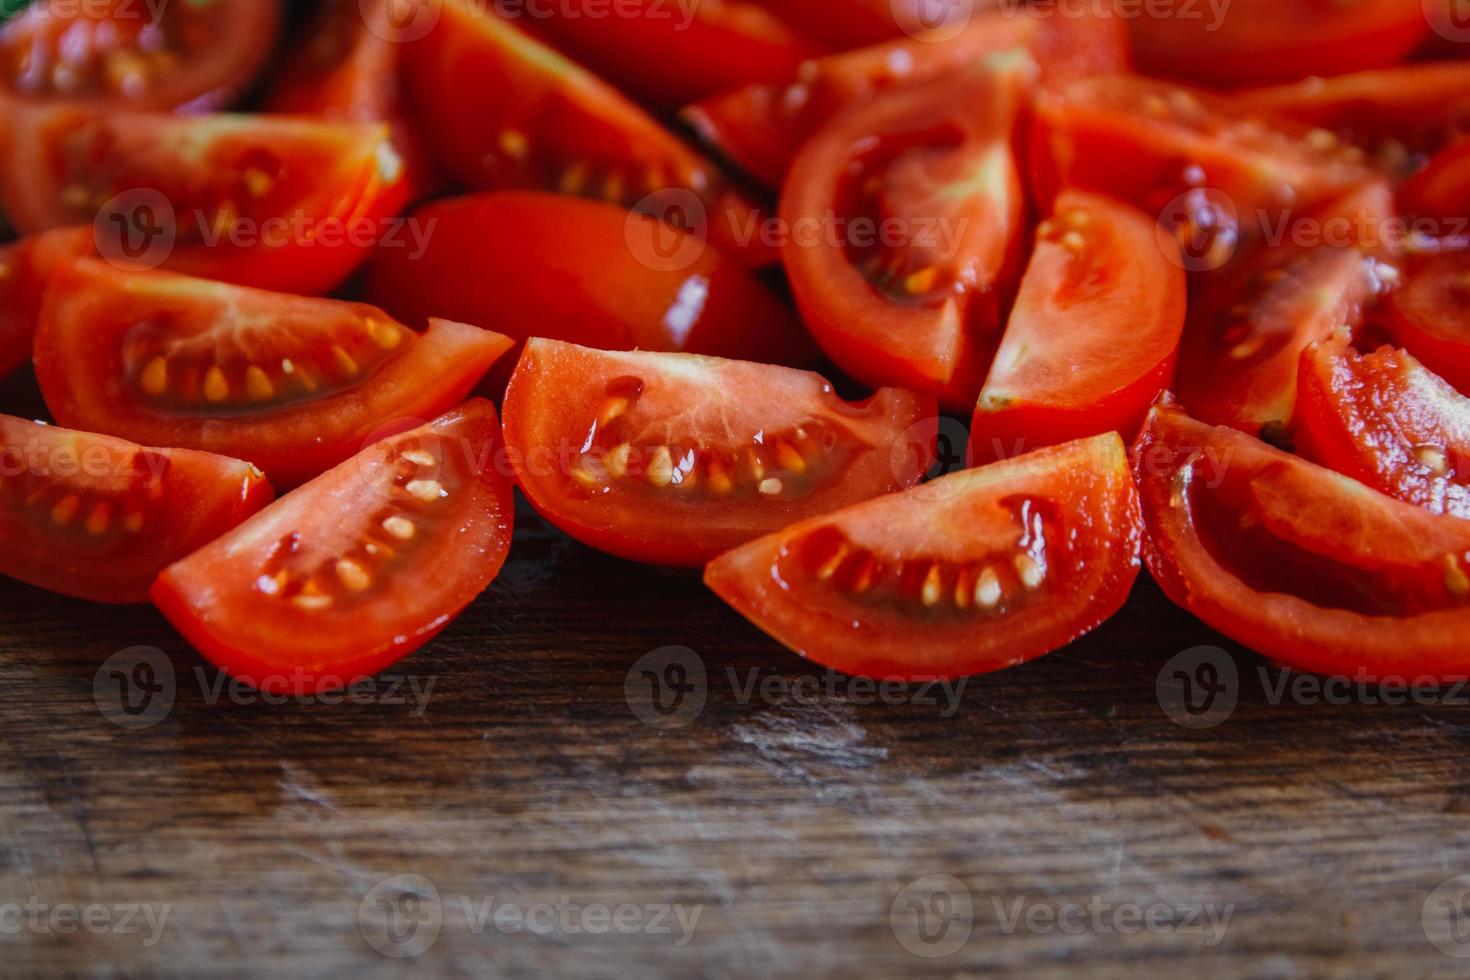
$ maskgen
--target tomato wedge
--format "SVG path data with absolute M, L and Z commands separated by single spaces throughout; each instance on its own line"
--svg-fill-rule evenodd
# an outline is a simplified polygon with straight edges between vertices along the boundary
M 1204 279 L 1194 295 L 1180 353 L 1177 390 L 1191 412 L 1205 422 L 1233 426 L 1272 441 L 1283 441 L 1293 414 L 1300 354 L 1309 345 L 1360 325 L 1367 307 L 1399 280 L 1381 223 L 1393 214 L 1392 192 L 1380 181 L 1307 214 L 1305 222 L 1292 217 L 1278 227 L 1279 244 L 1268 241 L 1243 257 L 1243 262 Z
M 1158 235 L 1152 218 L 1127 205 L 1094 195 L 1069 190 L 1058 197 L 1055 215 L 1039 228 L 1034 252 L 1000 346 L 979 399 L 972 425 L 971 460 L 991 460 L 1112 430 L 1131 438 L 1138 430 L 1150 406 L 1171 380 L 1185 319 L 1186 291 L 1184 264 L 1172 239 Z
M 0 380 L 32 359 L 34 334 L 46 286 L 56 266 L 86 254 L 92 246 L 91 231 L 83 229 L 65 229 L 46 233 L 0 248 Z
M 923 37 L 903 39 L 808 61 L 797 72 L 776 83 L 754 84 L 710 98 L 684 109 L 683 116 L 710 145 L 767 186 L 779 187 L 802 144 L 845 106 L 867 101 L 886 89 L 926 81 L 973 66 L 990 55 L 1024 46 L 1038 62 L 1043 78 L 1054 83 L 1091 74 L 1109 74 L 1127 71 L 1130 64 L 1126 29 L 1119 18 L 1098 16 L 1068 17 L 1039 17 L 1024 9 L 977 14 L 966 29 L 952 38 Z
M 540 513 L 571 536 L 602 551 L 633 560 L 676 566 L 698 566 L 731 547 L 807 517 L 915 484 L 929 464 L 937 431 L 934 402 L 908 392 L 884 388 L 863 403 L 842 402 L 824 379 L 808 372 L 684 354 L 605 352 L 537 338 L 528 343 L 505 396 L 506 433 L 521 488 Z
M 1224 4 L 1200 4 L 1190 16 L 1180 5 L 1165 5 L 1161 13 L 1132 18 L 1134 45 L 1141 69 L 1146 72 L 1224 86 L 1294 81 L 1310 75 L 1328 76 L 1391 65 L 1403 60 L 1431 35 L 1425 0 L 1355 0 L 1345 3 L 1328 0 L 1231 0 Z
M 1012 149 L 1018 114 L 1035 69 L 1025 52 L 1007 52 L 966 73 L 890 91 L 839 114 L 805 146 L 792 168 L 780 208 L 783 226 L 791 232 L 783 251 L 795 296 L 815 339 L 841 368 L 870 385 L 893 384 L 938 394 L 944 404 L 970 410 L 1022 264 L 1022 227 L 1026 206 Z
M 1405 284 L 1389 297 L 1388 306 L 1391 328 L 1395 341 L 1462 392 L 1470 393 L 1470 251 L 1459 250 L 1425 257 L 1410 264 Z
M 791 650 L 822 665 L 853 675 L 923 681 L 986 673 L 1025 662 L 1062 647 L 1103 623 L 1123 605 L 1139 572 L 1141 517 L 1125 449 L 1114 433 L 950 475 L 907 492 L 866 502 L 786 528 L 715 559 L 706 570 L 705 583 L 732 607 Z
M 44 304 L 36 340 L 36 372 L 48 408 L 61 424 L 157 444 L 205 450 L 251 460 L 280 487 L 296 486 L 353 456 L 382 426 L 407 418 L 432 418 L 461 402 L 488 368 L 513 345 L 509 338 L 471 326 L 436 319 L 421 337 L 367 305 L 278 294 L 158 272 L 126 272 L 93 260 L 84 260 L 57 276 Z
M 31 0 L 22 12 L 0 25 L 0 88 L 33 101 L 83 102 L 114 107 L 209 110 L 229 104 L 247 87 L 269 56 L 279 27 L 279 4 L 274 0 L 212 0 L 208 2 L 146 3 L 139 0 Z
M 125 604 L 145 601 L 152 581 L 161 569 L 208 543 L 269 503 L 275 493 L 262 474 L 247 462 L 181 449 L 153 449 L 105 436 L 78 432 L 0 415 L 0 573 L 45 589 L 94 602 Z
M 1470 667 L 1465 641 L 1470 627 L 1470 522 L 1429 512 L 1377 492 L 1352 479 L 1273 448 L 1233 429 L 1203 425 L 1170 405 L 1155 409 L 1133 453 L 1149 532 L 1143 552 L 1152 574 L 1172 600 L 1222 633 L 1294 668 L 1333 675 L 1362 675 L 1367 679 L 1465 676 Z
M 165 265 L 173 271 L 289 292 L 316 293 L 332 290 L 361 261 L 406 197 L 402 162 L 392 147 L 386 126 L 237 115 L 194 117 L 62 107 L 15 109 L 3 150 L 0 197 L 6 216 L 24 234 L 77 224 L 96 225 L 100 244 L 111 258 Z
M 592 74 L 536 40 L 478 0 L 443 0 L 441 14 L 429 34 L 409 45 L 405 57 L 406 79 L 431 149 L 456 178 L 473 188 L 550 190 L 628 206 L 659 207 L 658 195 L 671 189 L 689 192 L 701 203 L 710 240 L 740 250 L 751 266 L 776 261 L 771 249 L 760 246 L 759 216 L 713 164 L 693 151 L 632 102 Z
M 1470 518 L 1470 401 L 1408 354 L 1388 346 L 1364 357 L 1342 341 L 1308 347 L 1301 360 L 1297 416 L 1294 428 L 1297 448 L 1303 455 L 1392 496 L 1434 512 Z
M 186 639 L 210 661 L 240 681 L 267 692 L 311 693 L 337 689 L 388 667 L 432 639 L 495 579 L 506 557 L 512 533 L 513 501 L 509 480 L 493 466 L 501 434 L 492 404 L 477 399 L 429 424 L 378 443 L 282 499 L 230 533 L 163 571 L 151 591 L 151 599 Z
M 1400 203 L 1405 212 L 1426 217 L 1446 219 L 1470 219 L 1470 138 L 1464 138 L 1432 157 L 1427 166 L 1401 188 Z M 1460 220 L 1455 222 L 1455 227 L 1445 229 L 1446 236 L 1459 236 L 1461 243 L 1470 238 L 1470 229 Z
M 495 192 L 436 202 L 417 211 L 414 226 L 432 230 L 421 249 L 383 246 L 367 272 L 368 298 L 412 325 L 437 316 L 493 325 L 518 341 L 541 336 L 607 349 L 679 351 L 794 365 L 809 364 L 815 353 L 797 317 L 743 267 L 716 249 L 644 217 L 631 220 L 624 210 L 596 202 L 534 192 Z M 514 229 L 514 234 L 486 234 L 487 229 Z
M 613 13 L 602 0 L 568 0 L 547 6 L 537 25 L 561 50 L 642 103 L 671 110 L 710 95 L 755 82 L 776 82 L 794 73 L 800 63 L 820 50 L 771 12 L 745 0 L 725 0 L 719 3 L 698 3 L 684 7 L 661 0 L 627 0 Z

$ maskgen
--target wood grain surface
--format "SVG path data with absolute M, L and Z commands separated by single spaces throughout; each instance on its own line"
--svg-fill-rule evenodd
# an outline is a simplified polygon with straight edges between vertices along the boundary
M 1019 669 L 969 682 L 951 704 L 931 690 L 877 692 L 824 674 L 779 648 L 707 594 L 694 576 L 635 567 L 585 550 L 524 513 L 510 561 L 495 586 L 436 642 L 388 672 L 396 679 L 343 704 L 264 704 L 230 693 L 149 607 L 99 608 L 0 581 L 0 972 L 8 976 L 217 975 L 388 976 L 413 968 L 438 976 L 824 977 L 989 974 L 1029 976 L 1408 977 L 1465 975 L 1470 935 L 1464 892 L 1470 870 L 1467 691 L 1384 706 L 1360 692 L 1273 694 L 1282 674 L 1173 609 L 1147 580 L 1117 619 L 1071 648 Z M 0 395 L 5 410 L 24 411 L 34 394 L 14 385 Z M 1192 682 L 1193 714 L 1158 689 L 1181 691 L 1178 671 Z M 131 647 L 151 675 L 114 658 Z M 669 645 L 687 648 L 659 663 L 644 656 Z

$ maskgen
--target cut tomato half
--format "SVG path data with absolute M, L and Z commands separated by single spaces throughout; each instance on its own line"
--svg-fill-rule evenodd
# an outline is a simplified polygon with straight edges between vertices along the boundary
M 263 475 L 247 462 L 189 450 L 148 448 L 116 439 L 0 415 L 0 573 L 42 588 L 89 601 L 121 604 L 143 602 L 158 571 L 220 536 L 269 503 L 275 494 Z
M 64 229 L 30 237 L 0 249 L 0 380 L 32 359 L 33 339 L 46 287 L 57 266 L 86 254 L 93 244 L 90 231 L 82 229 Z
M 1001 54 L 973 71 L 921 85 L 896 89 L 840 113 L 806 145 L 790 170 L 780 214 L 790 236 L 783 251 L 795 296 L 815 339 L 840 367 L 870 385 L 892 384 L 938 394 L 946 405 L 972 409 L 988 354 L 994 350 L 998 328 L 1020 272 L 1025 202 L 1012 146 L 1019 110 L 1034 74 L 1034 62 L 1023 52 Z
M 1399 280 L 1382 222 L 1393 215 L 1392 193 L 1385 183 L 1375 183 L 1304 216 L 1306 221 L 1289 216 L 1271 233 L 1281 237 L 1278 242 L 1265 241 L 1239 263 L 1203 280 L 1192 300 L 1179 360 L 1177 391 L 1191 412 L 1206 423 L 1231 425 L 1274 442 L 1284 440 L 1294 410 L 1300 353 L 1309 345 L 1357 328 L 1370 304 Z
M 36 340 L 36 372 L 49 409 L 62 424 L 155 444 L 206 450 L 251 460 L 280 487 L 296 486 L 353 456 L 382 427 L 433 418 L 462 401 L 490 366 L 513 345 L 509 338 L 465 324 L 434 320 L 422 337 L 367 305 L 278 294 L 158 272 L 126 272 L 86 259 L 57 276 L 44 304 Z
M 1458 250 L 1425 257 L 1409 264 L 1405 285 L 1389 297 L 1388 306 L 1390 324 L 1395 340 L 1434 372 L 1465 393 L 1470 393 L 1470 251 Z
M 712 241 L 736 249 L 751 266 L 776 261 L 774 250 L 761 244 L 759 215 L 711 162 L 700 156 L 611 86 L 543 44 L 477 0 L 445 0 L 433 30 L 410 45 L 405 55 L 406 77 L 430 147 L 456 178 L 473 188 L 546 190 L 660 211 L 670 189 L 694 195 L 704 213 L 700 222 Z
M 533 192 L 496 192 L 434 202 L 413 216 L 413 227 L 433 230 L 421 247 L 381 247 L 367 274 L 368 299 L 414 326 L 434 315 L 493 325 L 519 342 L 538 335 L 604 349 L 678 351 L 791 365 L 807 365 L 816 354 L 797 317 L 743 267 L 718 250 L 652 217 L 632 217 L 620 208 L 586 200 Z M 514 230 L 487 234 L 487 229 Z
M 1434 512 L 1470 518 L 1470 400 L 1405 352 L 1386 347 L 1364 357 L 1342 341 L 1308 347 L 1301 360 L 1297 415 L 1294 427 L 1296 446 L 1303 455 L 1390 495 Z
M 507 437 L 522 490 L 539 512 L 571 536 L 599 550 L 634 560 L 676 566 L 699 566 L 725 550 L 798 520 L 915 484 L 931 462 L 937 429 L 934 402 L 905 391 L 884 388 L 863 403 L 843 402 L 824 379 L 808 372 L 683 354 L 605 352 L 538 338 L 529 342 L 509 386 L 505 403 Z
M 1183 261 L 1172 239 L 1158 235 L 1152 218 L 1127 205 L 1084 192 L 1068 191 L 1058 197 L 1055 215 L 1038 229 L 1034 253 L 974 414 L 971 441 L 971 460 L 992 460 L 1116 429 L 1130 440 L 1136 434 L 1150 406 L 1171 380 L 1185 319 L 1186 285 Z
M 4 142 L 0 194 L 6 216 L 23 234 L 72 225 L 95 225 L 99 247 L 108 258 L 158 265 L 187 274 L 296 293 L 326 293 L 345 278 L 386 230 L 386 221 L 407 198 L 402 165 L 386 126 L 238 115 L 195 117 L 63 107 L 15 109 Z
M 1141 517 L 1125 449 L 1114 433 L 950 475 L 907 492 L 866 502 L 786 528 L 720 557 L 706 568 L 705 583 L 732 607 L 791 650 L 822 665 L 853 675 L 921 681 L 981 674 L 1019 664 L 1062 647 L 1103 623 L 1124 604 L 1140 569 Z
M 1334 0 L 1231 0 L 1223 5 L 1201 4 L 1193 11 L 1178 5 L 1163 5 L 1162 11 L 1131 19 L 1136 54 L 1142 71 L 1223 86 L 1295 81 L 1310 75 L 1327 76 L 1392 65 L 1403 60 L 1431 35 L 1425 0 L 1354 0 L 1345 4 Z
M 1451 145 L 1433 157 L 1425 168 L 1404 184 L 1400 192 L 1400 205 L 1408 213 L 1426 217 L 1453 220 L 1454 226 L 1443 229 L 1445 237 L 1460 237 L 1461 248 L 1470 237 L 1470 228 L 1466 227 L 1463 219 L 1470 218 L 1470 138 L 1465 138 Z
M 1464 638 L 1470 634 L 1470 522 L 1429 512 L 1385 495 L 1350 478 L 1278 450 L 1233 429 L 1200 424 L 1172 406 L 1156 408 L 1133 452 L 1149 534 L 1143 551 L 1152 574 L 1172 600 L 1224 634 L 1296 669 L 1335 675 L 1362 675 L 1366 680 L 1464 677 L 1470 669 Z
M 493 406 L 485 400 L 475 400 L 433 422 L 380 442 L 285 497 L 227 535 L 165 570 L 154 585 L 150 597 L 181 634 L 204 656 L 233 677 L 266 692 L 307 693 L 339 689 L 389 666 L 431 640 L 495 579 L 506 558 L 512 533 L 513 501 L 510 482 L 495 466 L 501 436 Z
M 249 84 L 270 55 L 280 22 L 278 0 L 210 0 L 206 2 L 146 3 L 141 0 L 30 0 L 20 12 L 0 26 L 0 83 L 6 91 L 33 101 L 85 102 L 113 107 L 200 110 L 218 109 L 234 100 Z
M 1130 64 L 1126 29 L 1119 18 L 1100 16 L 1064 17 L 1037 16 L 1025 9 L 978 14 L 957 36 L 907 38 L 808 61 L 795 73 L 777 83 L 755 84 L 714 96 L 684 110 L 683 116 L 705 140 L 747 173 L 771 187 L 780 187 L 801 145 L 845 106 L 866 102 L 889 88 L 928 81 L 971 67 L 990 56 L 1016 48 L 1026 48 L 1036 60 L 1045 80 L 1056 83 L 1082 76 L 1125 72 Z

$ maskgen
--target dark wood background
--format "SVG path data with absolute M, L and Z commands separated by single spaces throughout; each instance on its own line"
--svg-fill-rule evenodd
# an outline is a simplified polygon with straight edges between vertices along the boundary
M 436 975 L 701 976 L 1020 975 L 1397 976 L 1464 975 L 1468 962 L 1441 951 L 1470 953 L 1461 883 L 1430 893 L 1470 869 L 1467 695 L 1399 706 L 1271 699 L 1277 672 L 1170 606 L 1147 580 L 1121 615 L 1082 643 L 1025 667 L 968 683 L 956 706 L 874 703 L 863 689 L 810 692 L 790 682 L 824 676 L 768 640 L 707 594 L 694 576 L 635 567 L 590 552 L 524 514 L 509 564 L 493 588 L 438 640 L 388 673 L 434 687 L 423 707 L 381 691 L 370 703 L 265 705 L 211 693 L 213 676 L 152 609 L 95 607 L 0 581 L 0 973 L 388 975 L 411 963 Z M 554 904 L 701 907 L 688 943 L 666 933 L 510 932 L 472 926 L 474 910 Z M 677 729 L 643 722 L 624 690 L 630 669 L 645 653 L 673 644 L 692 649 L 705 669 L 704 708 Z M 1206 720 L 1224 720 L 1207 730 L 1175 723 L 1157 695 L 1158 676 L 1174 655 L 1204 643 L 1223 646 L 1238 675 Z M 161 649 L 173 704 L 150 728 L 116 724 L 117 693 L 102 665 L 118 651 L 141 645 Z M 55 907 L 98 905 L 117 924 L 133 902 L 168 916 L 156 943 L 148 933 L 57 932 L 45 918 Z M 402 946 L 384 942 L 377 899 L 410 890 L 421 927 Z M 911 905 L 937 873 L 952 876 L 949 906 L 930 901 L 938 944 L 918 938 Z M 1159 906 L 1177 928 L 1123 934 L 1129 907 Z M 1230 916 L 1221 942 L 1183 922 L 1196 905 Z M 1102 910 L 1054 930 L 1046 917 L 1073 903 Z M 3 408 L 23 411 L 33 397 L 23 382 L 0 392 Z M 41 925 L 17 921 L 4 905 L 40 904 Z M 380 954 L 369 939 L 397 954 L 428 946 L 413 962 Z

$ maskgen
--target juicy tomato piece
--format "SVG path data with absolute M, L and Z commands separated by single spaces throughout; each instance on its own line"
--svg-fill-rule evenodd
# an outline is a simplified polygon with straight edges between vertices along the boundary
M 56 266 L 86 254 L 93 243 L 89 229 L 64 229 L 30 237 L 0 249 L 0 379 L 31 360 L 34 334 L 47 284 Z
M 1154 219 L 1125 204 L 1083 192 L 1065 191 L 1058 199 L 1055 215 L 1038 229 L 1034 252 L 973 418 L 971 454 L 973 460 L 1003 458 L 1021 451 L 1114 430 L 1130 438 L 1136 434 L 1151 404 L 1170 382 L 1184 325 L 1187 293 L 1183 262 L 1171 238 L 1157 235 Z
M 265 98 L 264 108 L 266 112 L 362 123 L 390 123 L 394 144 L 405 163 L 408 182 L 416 198 L 435 190 L 439 179 L 408 110 L 400 80 L 399 63 L 405 40 L 405 25 L 392 15 L 394 0 L 326 0 L 308 28 L 305 37 L 283 65 Z
M 35 0 L 0 27 L 0 90 L 34 101 L 84 102 L 117 108 L 180 109 L 195 111 L 213 110 L 232 102 L 249 84 L 270 55 L 280 22 L 278 0 L 214 0 L 198 2 L 144 4 L 135 0 L 93 0 L 83 4 L 70 0 Z
M 495 192 L 433 203 L 415 212 L 414 225 L 432 230 L 421 249 L 383 246 L 367 272 L 368 298 L 413 325 L 437 315 L 475 323 L 493 324 L 519 342 L 538 335 L 605 349 L 678 351 L 794 365 L 809 364 L 815 353 L 797 317 L 743 267 L 716 249 L 673 229 L 605 204 L 534 192 Z M 514 235 L 486 234 L 486 229 L 515 229 Z
M 973 71 L 924 84 L 895 89 L 839 114 L 805 146 L 793 165 L 781 204 L 783 224 L 792 234 L 783 251 L 796 299 L 816 340 L 840 367 L 870 385 L 893 384 L 939 394 L 944 403 L 969 411 L 978 392 L 986 353 L 993 351 L 999 324 L 1020 270 L 1025 202 L 1014 157 L 1013 137 L 1035 64 L 1023 52 L 1001 54 Z
M 0 541 L 0 573 L 42 588 L 90 601 L 121 604 L 143 602 L 158 571 L 220 536 L 269 503 L 275 494 L 263 475 L 247 462 L 189 450 L 148 448 L 106 436 L 78 432 L 0 415 Z
M 1426 217 L 1446 219 L 1462 219 L 1470 217 L 1470 138 L 1465 138 L 1451 145 L 1433 157 L 1425 168 L 1404 184 L 1400 192 L 1400 205 L 1406 212 Z M 1463 224 L 1457 222 L 1457 227 L 1445 229 L 1451 235 L 1458 235 L 1463 242 L 1467 236 L 1467 230 Z
M 1297 448 L 1303 455 L 1390 495 L 1429 510 L 1470 519 L 1470 400 L 1406 353 L 1387 346 L 1365 357 L 1343 342 L 1315 345 L 1304 352 L 1301 362 L 1298 405 L 1294 431 Z
M 854 675 L 920 681 L 981 674 L 1018 664 L 1060 648 L 1103 623 L 1123 605 L 1138 574 L 1142 518 L 1124 446 L 1114 433 L 955 473 L 904 493 L 866 502 L 786 528 L 718 558 L 706 570 L 705 581 L 724 601 L 791 650 L 825 666 Z
M 1359 326 L 1369 305 L 1399 279 L 1381 224 L 1393 214 L 1392 194 L 1386 183 L 1375 183 L 1315 211 L 1303 222 L 1289 222 L 1278 227 L 1282 242 L 1263 244 L 1237 264 L 1205 279 L 1192 299 L 1178 366 L 1178 392 L 1193 415 L 1209 423 L 1229 425 L 1276 442 L 1284 439 L 1293 413 L 1300 355 L 1307 346 Z
M 232 676 L 259 689 L 310 692 L 338 689 L 390 666 L 432 639 L 495 579 L 507 556 L 514 523 L 511 482 L 494 466 L 502 447 L 494 406 L 478 398 L 428 424 L 377 443 L 285 497 L 227 535 L 165 570 L 151 589 L 151 599 L 178 630 L 206 658 Z
M 381 428 L 404 419 L 431 419 L 462 401 L 493 362 L 513 345 L 508 337 L 463 324 L 435 320 L 421 337 L 372 306 L 279 294 L 159 272 L 127 272 L 86 259 L 57 276 L 44 304 L 36 340 L 36 372 L 47 406 L 61 424 L 145 442 L 204 450 L 251 460 L 279 486 L 296 486 L 351 457 Z
M 867 101 L 888 88 L 928 81 L 972 66 L 990 55 L 1024 46 L 1037 61 L 1044 79 L 1055 82 L 1093 74 L 1112 74 L 1127 71 L 1130 65 L 1126 29 L 1117 17 L 1036 17 L 1026 9 L 978 14 L 964 31 L 951 38 L 907 38 L 810 61 L 780 83 L 756 84 L 714 96 L 684 110 L 683 116 L 709 144 L 767 186 L 779 187 L 802 144 L 845 106 Z
M 777 82 L 792 74 L 803 60 L 820 52 L 773 13 L 747 0 L 725 0 L 714 4 L 698 3 L 685 9 L 659 0 L 630 0 L 611 16 L 600 0 L 568 0 L 546 7 L 547 15 L 536 23 L 562 51 L 641 102 L 671 110 L 713 94 L 756 82 Z
M 332 290 L 360 262 L 406 197 L 402 162 L 392 147 L 386 126 L 238 115 L 196 117 L 56 107 L 16 109 L 3 148 L 0 200 L 7 218 L 24 234 L 70 225 L 96 225 L 99 246 L 109 258 L 165 266 L 175 272 L 289 292 L 316 293 Z
M 773 251 L 760 245 L 760 216 L 717 169 L 608 84 L 536 40 L 478 0 L 443 0 L 441 15 L 429 34 L 409 45 L 405 57 L 406 78 L 425 133 L 440 161 L 461 181 L 474 188 L 548 190 L 662 212 L 669 192 L 686 192 L 699 202 L 705 221 L 690 218 L 715 242 L 738 248 L 752 266 L 775 261 Z
M 540 513 L 571 536 L 602 551 L 633 560 L 676 566 L 698 566 L 728 549 L 793 522 L 915 484 L 928 466 L 938 428 L 933 401 L 898 389 L 882 389 L 862 404 L 842 401 L 824 379 L 808 372 L 684 354 L 604 352 L 537 338 L 528 344 L 505 396 L 506 433 L 521 488 Z
M 1464 675 L 1470 666 L 1464 638 L 1470 634 L 1470 522 L 1429 512 L 1380 493 L 1348 477 L 1273 448 L 1237 430 L 1200 424 L 1175 408 L 1163 405 L 1154 411 L 1133 453 L 1148 529 L 1144 552 L 1151 573 L 1174 602 L 1226 635 L 1294 668 L 1322 673 L 1374 678 Z
M 1136 56 L 1143 71 L 1221 86 L 1295 81 L 1310 75 L 1327 76 L 1392 65 L 1403 60 L 1431 35 L 1424 0 L 1232 0 L 1199 16 L 1182 16 L 1179 7 L 1131 19 Z
M 1035 193 L 1044 206 L 1064 187 L 1076 187 L 1119 197 L 1156 216 L 1177 212 L 1190 219 L 1175 226 L 1189 253 L 1211 268 L 1228 255 L 1238 238 L 1260 234 L 1248 221 L 1261 213 L 1273 218 L 1287 208 L 1309 208 L 1373 179 L 1362 150 L 1331 139 L 1313 139 L 1305 128 L 1243 115 L 1231 100 L 1152 79 L 1117 76 L 1082 80 L 1043 92 L 1035 102 L 1031 162 Z
M 1470 393 L 1470 251 L 1451 251 L 1438 255 L 1428 256 L 1410 265 L 1404 286 L 1389 297 L 1388 306 L 1391 329 L 1396 341 L 1424 363 L 1428 368 L 1448 381 L 1462 392 Z

